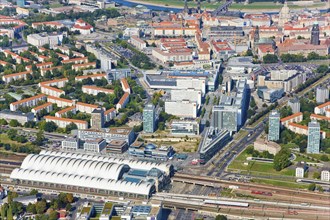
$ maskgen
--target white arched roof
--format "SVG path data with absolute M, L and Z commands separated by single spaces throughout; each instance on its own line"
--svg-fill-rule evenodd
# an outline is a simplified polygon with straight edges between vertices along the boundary
M 64 157 L 69 158 L 76 158 L 88 160 L 99 161 L 120 164 L 125 164 L 134 169 L 138 169 L 151 170 L 152 168 L 156 168 L 168 175 L 170 174 L 170 169 L 171 165 L 163 163 L 159 163 L 146 161 L 140 161 L 136 160 L 124 159 L 95 155 L 76 153 L 68 152 L 50 151 L 42 150 L 39 155 L 48 155 Z
M 122 174 L 124 170 L 129 168 L 127 165 L 110 162 L 76 158 L 64 157 L 57 155 L 37 155 L 29 154 L 24 160 L 21 165 L 21 169 L 42 171 L 49 172 L 49 171 L 53 172 L 70 174 L 82 176 L 89 176 L 98 178 L 111 179 L 117 180 L 121 178 L 121 174 Z
M 13 179 L 17 179 L 31 181 L 44 182 L 56 184 L 70 185 L 73 186 L 91 188 L 96 188 L 98 189 L 115 191 L 127 193 L 131 193 L 145 195 L 150 195 L 153 185 L 153 184 L 148 182 L 144 182 L 136 183 L 118 180 L 109 179 L 101 178 L 70 174 L 60 173 L 55 172 L 26 169 L 17 168 L 12 171 L 10 178 Z

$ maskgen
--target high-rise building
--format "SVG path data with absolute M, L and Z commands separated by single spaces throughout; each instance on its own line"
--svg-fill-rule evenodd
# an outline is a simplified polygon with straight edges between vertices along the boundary
M 296 113 L 300 112 L 300 102 L 298 98 L 299 97 L 297 97 L 290 99 L 288 102 L 288 106 L 292 109 L 292 113 Z
M 320 43 L 319 37 L 320 33 L 319 26 L 317 22 L 315 24 L 314 22 L 311 32 L 311 44 L 315 45 L 319 45 Z
M 280 114 L 275 110 L 274 110 L 270 112 L 269 119 L 269 125 L 268 140 L 271 141 L 275 141 L 279 140 L 280 136 Z
M 156 129 L 156 122 L 155 124 L 156 118 L 155 113 L 155 109 L 154 105 L 150 104 L 149 104 L 147 105 L 146 105 L 143 111 L 143 128 L 144 132 L 149 133 L 153 133 Z
M 320 147 L 320 124 L 316 121 L 312 121 L 308 123 L 308 136 L 307 149 L 307 153 L 312 153 L 316 154 L 319 153 Z
M 104 110 L 101 108 L 96 108 L 98 109 L 94 109 L 91 114 L 91 129 L 95 129 L 98 130 L 102 129 L 104 126 L 105 121 L 104 114 Z
M 20 7 L 25 7 L 25 0 L 17 0 L 17 6 Z
M 328 98 L 329 100 L 329 89 L 324 87 L 318 87 L 316 90 L 316 102 L 319 103 L 324 103 Z
M 212 127 L 220 129 L 225 129 L 229 131 L 234 131 L 235 133 L 238 129 L 238 124 L 237 120 L 238 118 L 237 116 L 238 112 L 236 108 L 235 107 L 231 107 L 227 108 L 224 106 L 213 106 L 212 113 Z

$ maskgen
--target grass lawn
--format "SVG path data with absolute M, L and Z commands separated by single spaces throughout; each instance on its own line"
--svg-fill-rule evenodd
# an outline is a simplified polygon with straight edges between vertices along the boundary
M 28 144 L 26 143 L 20 143 L 16 141 L 13 141 L 8 138 L 7 134 L 4 134 L 4 133 L 0 135 L 0 141 L 5 144 L 15 144 L 19 146 L 22 146 Z
M 282 187 L 293 188 L 298 189 L 296 188 L 302 189 L 306 189 L 308 188 L 308 184 L 300 184 L 291 182 L 283 181 L 274 180 L 266 179 L 253 179 L 252 182 L 257 183 L 270 185 Z
M 246 158 L 250 156 L 252 156 L 247 154 L 245 149 L 229 166 L 228 169 L 231 170 L 239 170 L 243 173 L 247 173 L 259 175 L 268 175 L 272 174 L 273 175 L 277 175 L 294 176 L 295 174 L 295 170 L 286 168 L 280 171 L 276 171 L 273 167 L 273 163 L 268 163 L 253 161 L 247 161 Z M 250 163 L 248 165 L 244 165 L 245 161 L 246 162 Z

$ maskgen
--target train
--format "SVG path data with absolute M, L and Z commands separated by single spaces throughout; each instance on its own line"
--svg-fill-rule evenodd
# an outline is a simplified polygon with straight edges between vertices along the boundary
M 241 202 L 224 201 L 217 200 L 204 200 L 204 204 L 220 205 L 225 206 L 243 207 L 248 207 L 249 205 L 249 203 Z
M 252 190 L 251 193 L 252 194 L 262 195 L 267 196 L 271 196 L 274 195 L 270 192 L 266 192 L 262 191 Z

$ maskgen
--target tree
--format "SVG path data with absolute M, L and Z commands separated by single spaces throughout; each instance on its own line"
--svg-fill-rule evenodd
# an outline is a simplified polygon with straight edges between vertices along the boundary
M 320 158 L 320 160 L 325 162 L 329 161 L 329 157 L 327 155 L 323 154 Z
M 266 63 L 277 63 L 278 61 L 278 57 L 276 55 L 272 54 L 268 54 L 264 56 L 263 57 L 263 62 Z
M 67 125 L 65 129 L 66 133 L 70 133 L 73 129 L 74 130 L 78 129 L 77 125 L 74 123 L 69 123 L 71 124 Z
M 32 189 L 29 194 L 30 195 L 37 195 L 38 194 L 38 190 L 34 189 Z
M 0 119 L 0 125 L 7 125 L 8 124 L 6 120 L 4 119 Z
M 49 218 L 47 219 L 52 220 L 57 220 L 58 218 L 58 213 L 54 210 L 52 210 L 49 214 Z
M 310 191 L 314 191 L 316 188 L 316 184 L 315 183 L 311 183 L 310 185 L 309 183 L 308 190 Z
M 26 208 L 26 211 L 29 213 L 36 214 L 36 205 L 31 203 L 29 203 Z
M 277 171 L 279 171 L 289 166 L 291 163 L 289 159 L 291 154 L 290 150 L 288 149 L 283 148 L 275 155 L 274 160 L 274 169 Z
M 36 140 L 34 142 L 35 145 L 40 146 L 42 145 L 44 140 L 45 140 L 44 134 L 42 130 L 39 130 L 37 134 L 36 135 Z
M 45 211 L 47 207 L 46 201 L 44 200 L 40 200 L 42 201 L 38 201 L 36 204 L 36 210 L 37 214 L 43 214 Z
M 13 215 L 12 208 L 9 204 L 9 208 L 7 210 L 7 220 L 13 220 Z
M 15 119 L 12 119 L 11 121 L 10 119 L 9 126 L 13 127 L 17 127 L 21 124 Z
M 74 202 L 74 198 L 72 193 L 67 193 L 66 196 L 67 200 L 69 203 L 73 203 Z
M 210 127 L 210 121 L 208 119 L 205 123 L 206 128 L 207 127 Z
M 215 219 L 216 220 L 227 220 L 227 217 L 223 215 L 217 215 Z
M 315 188 L 320 192 L 324 192 L 324 190 L 322 186 L 319 185 Z
M 313 178 L 316 179 L 320 179 L 321 175 L 320 172 L 314 172 L 313 174 Z
M 47 122 L 43 121 L 39 123 L 39 128 L 44 131 L 49 132 L 53 132 L 57 129 L 57 125 L 54 122 L 50 121 L 52 122 Z

